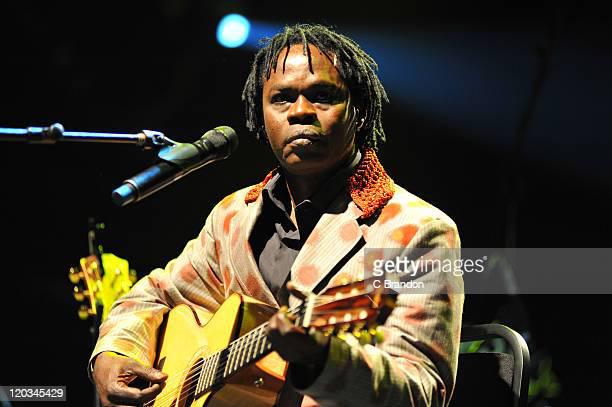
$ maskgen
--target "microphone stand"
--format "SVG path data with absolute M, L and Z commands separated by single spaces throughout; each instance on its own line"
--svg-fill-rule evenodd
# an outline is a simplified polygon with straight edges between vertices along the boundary
M 0 128 L 0 141 L 19 142 L 24 142 L 32 144 L 54 144 L 60 141 L 73 142 L 100 143 L 129 144 L 134 144 L 141 147 L 146 150 L 176 145 L 178 143 L 165 136 L 161 132 L 149 130 L 144 130 L 135 134 L 106 133 L 92 132 L 79 132 L 65 131 L 61 124 L 57 123 L 47 127 L 7 128 Z

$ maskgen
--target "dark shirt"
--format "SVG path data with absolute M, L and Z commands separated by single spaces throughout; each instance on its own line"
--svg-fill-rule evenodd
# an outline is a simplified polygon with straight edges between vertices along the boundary
M 289 295 L 285 286 L 289 278 L 291 268 L 299 252 L 319 220 L 331 204 L 342 194 L 346 195 L 345 205 L 350 201 L 347 191 L 347 181 L 361 158 L 361 153 L 358 151 L 348 162 L 326 181 L 316 193 L 296 205 L 295 211 L 297 227 L 290 218 L 291 208 L 291 202 L 284 176 L 280 171 L 268 182 L 262 191 L 263 206 L 262 211 L 255 224 L 249 240 L 262 277 L 274 295 L 280 305 L 287 305 Z

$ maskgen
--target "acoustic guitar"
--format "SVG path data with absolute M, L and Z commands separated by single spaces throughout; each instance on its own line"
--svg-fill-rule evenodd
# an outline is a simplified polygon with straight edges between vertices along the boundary
M 267 322 L 277 309 L 254 299 L 238 294 L 233 294 L 212 314 L 184 305 L 179 305 L 170 311 L 161 327 L 155 367 L 169 375 L 162 392 L 153 400 L 143 405 L 148 407 L 219 406 L 274 406 L 284 383 L 288 365 L 273 349 L 266 335 Z M 336 335 L 341 338 L 349 331 L 363 343 L 371 343 L 382 336 L 374 327 L 388 315 L 393 305 L 393 298 L 377 292 L 366 293 L 365 285 L 363 281 L 330 288 L 320 295 L 309 294 L 300 306 L 290 311 L 296 323 L 306 329 L 315 328 L 327 335 Z

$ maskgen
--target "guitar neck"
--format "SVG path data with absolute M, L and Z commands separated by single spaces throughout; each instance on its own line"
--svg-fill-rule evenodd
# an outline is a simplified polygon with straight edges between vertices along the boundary
M 195 392 L 195 397 L 198 397 L 217 385 L 221 384 L 230 376 L 246 366 L 258 360 L 272 352 L 272 343 L 267 339 L 266 330 L 267 322 L 239 338 L 230 343 L 228 347 L 204 359 L 196 372 L 199 377 Z

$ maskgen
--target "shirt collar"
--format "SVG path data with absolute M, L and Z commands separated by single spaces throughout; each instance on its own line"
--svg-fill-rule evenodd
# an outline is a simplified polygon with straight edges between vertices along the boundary
M 357 148 L 351 159 L 328 179 L 321 186 L 312 196 L 297 204 L 296 206 L 306 202 L 312 203 L 320 212 L 324 212 L 337 196 L 347 188 L 347 181 L 360 161 L 362 156 L 360 151 Z M 284 176 L 280 170 L 266 184 L 263 189 L 265 195 L 271 203 L 288 214 L 290 213 L 291 204 Z
M 379 160 L 374 149 L 367 147 L 361 150 L 362 158 L 347 181 L 350 198 L 361 211 L 359 218 L 366 219 L 372 216 L 381 210 L 389 201 L 393 196 L 395 192 L 395 185 L 393 181 L 386 172 Z M 269 172 L 261 182 L 253 186 L 249 189 L 244 197 L 244 201 L 247 205 L 254 202 L 262 195 L 261 192 L 268 182 L 279 172 L 279 167 Z

